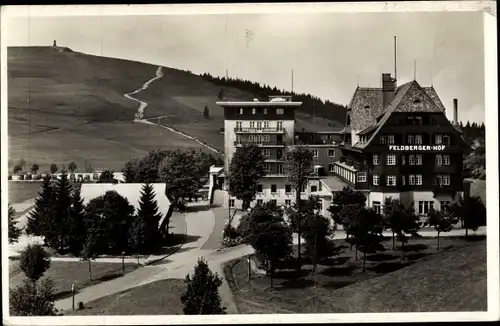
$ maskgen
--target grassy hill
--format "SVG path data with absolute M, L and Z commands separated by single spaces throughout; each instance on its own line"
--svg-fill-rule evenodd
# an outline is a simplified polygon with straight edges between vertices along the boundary
M 147 81 L 155 76 L 157 66 L 138 62 L 95 56 L 71 51 L 67 48 L 39 47 L 9 47 L 8 52 L 8 86 L 9 158 L 14 162 L 23 158 L 30 164 L 38 163 L 45 172 L 51 163 L 67 164 L 74 159 L 81 168 L 89 162 L 92 167 L 119 170 L 130 157 L 142 155 L 153 148 L 203 147 L 195 142 L 161 127 L 131 123 L 139 104 L 122 96 L 139 88 Z M 223 150 L 223 136 L 219 133 L 223 123 L 223 111 L 215 104 L 221 86 L 189 72 L 163 67 L 163 77 L 155 81 L 145 90 L 133 96 L 148 103 L 144 113 L 145 119 L 161 117 L 160 124 L 172 127 L 199 139 L 219 149 Z M 305 126 L 309 129 L 339 126 L 336 122 L 322 118 L 315 119 L 313 125 L 308 114 L 302 114 L 297 126 Z M 251 99 L 254 95 L 247 91 L 231 87 L 224 87 L 225 100 Z M 210 119 L 205 119 L 202 114 L 206 105 L 210 109 Z

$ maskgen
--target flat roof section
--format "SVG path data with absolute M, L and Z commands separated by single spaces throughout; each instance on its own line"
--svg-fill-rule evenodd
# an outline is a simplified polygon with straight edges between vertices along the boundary
M 329 177 L 322 178 L 321 181 L 323 184 L 329 188 L 331 192 L 335 192 L 340 191 L 345 187 L 351 187 L 351 186 L 338 178 L 339 177 L 333 176 L 327 176 Z

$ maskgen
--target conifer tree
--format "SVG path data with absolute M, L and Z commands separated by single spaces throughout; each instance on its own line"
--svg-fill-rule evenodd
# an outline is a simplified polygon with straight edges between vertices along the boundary
M 11 204 L 9 202 L 8 213 L 8 235 L 9 243 L 17 242 L 18 239 L 21 233 L 21 230 L 16 226 L 17 222 L 14 218 L 15 218 L 15 211 Z
M 162 216 L 158 211 L 158 206 L 155 197 L 155 193 L 152 185 L 148 183 L 143 186 L 136 220 L 132 228 L 135 236 L 140 237 L 142 233 L 144 237 L 144 241 L 138 241 L 143 243 L 140 253 L 151 253 L 157 248 L 161 240 L 161 236 L 159 228 L 159 223 Z
M 69 252 L 76 256 L 80 254 L 86 237 L 86 229 L 84 215 L 84 207 L 83 200 L 80 195 L 80 189 L 74 189 L 72 196 L 72 204 L 70 209 L 70 213 L 68 223 L 67 245 L 68 245 Z
M 206 261 L 203 258 L 199 259 L 192 276 L 188 275 L 186 277 L 187 289 L 184 295 L 182 295 L 181 300 L 184 306 L 183 311 L 185 315 L 204 315 L 225 314 L 225 307 L 222 306 L 221 298 L 219 294 L 219 288 L 222 284 L 222 279 L 218 274 L 211 271 Z
M 53 211 L 54 203 L 54 190 L 51 184 L 51 176 L 46 176 L 43 180 L 41 184 L 41 188 L 38 194 L 38 198 L 35 201 L 35 206 L 28 218 L 26 232 L 28 235 L 45 236 L 48 234 L 50 223 L 49 225 L 49 220 L 51 215 Z
M 55 197 L 54 214 L 51 215 L 51 221 L 50 244 L 52 248 L 62 251 L 66 248 L 69 230 L 69 223 L 71 212 L 72 200 L 71 196 L 72 190 L 71 185 L 68 179 L 68 175 L 63 169 L 61 177 L 58 181 L 55 191 Z

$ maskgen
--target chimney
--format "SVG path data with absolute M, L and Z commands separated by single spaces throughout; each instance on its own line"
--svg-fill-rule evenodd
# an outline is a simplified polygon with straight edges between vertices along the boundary
M 394 97 L 396 90 L 396 79 L 391 77 L 391 73 L 383 73 L 382 76 L 382 80 L 383 102 L 383 107 L 384 109 L 388 107 L 392 101 Z
M 458 99 L 454 98 L 456 99 L 453 99 L 453 123 L 454 125 L 458 125 Z
M 56 40 L 54 40 L 53 43 L 53 47 L 57 47 L 56 42 Z

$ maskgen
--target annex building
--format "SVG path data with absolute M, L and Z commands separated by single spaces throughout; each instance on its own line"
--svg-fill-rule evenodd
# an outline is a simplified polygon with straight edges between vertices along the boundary
M 266 166 L 266 174 L 260 183 L 254 205 L 267 201 L 273 201 L 278 205 L 288 206 L 294 202 L 294 191 L 286 182 L 284 167 L 285 153 L 297 146 L 305 146 L 314 153 L 314 174 L 300 196 L 305 199 L 312 195 L 320 197 L 322 214 L 326 215 L 334 193 L 347 185 L 366 194 L 368 206 L 379 210 L 386 197 L 397 198 L 406 203 L 413 202 L 418 213 L 425 214 L 432 208 L 438 209 L 457 200 L 463 194 L 464 186 L 462 171 L 463 158 L 470 150 L 464 141 L 458 125 L 458 100 L 454 100 L 454 122 L 447 120 L 445 107 L 433 87 L 421 87 L 416 80 L 397 87 L 397 80 L 387 73 L 382 75 L 382 85 L 378 88 L 356 88 L 347 110 L 344 129 L 311 127 L 302 129 L 295 116 L 296 109 L 303 103 L 294 101 L 291 96 L 271 96 L 267 101 L 217 102 L 224 110 L 224 167 L 211 176 L 214 181 L 222 182 L 224 174 L 228 172 L 232 156 L 237 148 L 249 143 L 258 144 L 262 149 Z M 241 208 L 242 202 L 229 196 L 225 201 L 229 207 Z

